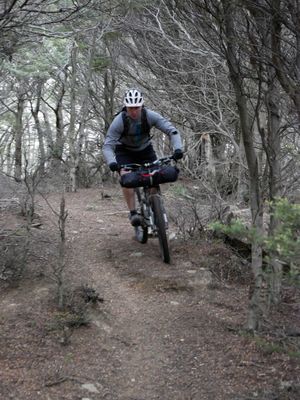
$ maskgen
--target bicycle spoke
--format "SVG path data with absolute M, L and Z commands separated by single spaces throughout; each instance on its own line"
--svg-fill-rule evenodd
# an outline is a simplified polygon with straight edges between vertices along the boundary
M 142 225 L 138 226 L 135 227 L 135 236 L 138 241 L 143 244 L 147 243 L 148 237 L 148 228 L 143 221 Z M 135 191 L 136 203 L 138 206 L 138 211 L 144 220 L 143 200 L 140 189 L 138 187 Z

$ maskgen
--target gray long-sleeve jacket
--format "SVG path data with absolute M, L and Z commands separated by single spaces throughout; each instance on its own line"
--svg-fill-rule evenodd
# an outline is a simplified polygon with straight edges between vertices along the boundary
M 143 134 L 141 127 L 142 127 L 141 117 L 137 120 L 129 119 L 129 126 L 128 135 L 123 135 L 124 130 L 124 126 L 122 113 L 119 113 L 114 119 L 109 127 L 103 147 L 103 154 L 108 164 L 116 161 L 115 154 L 115 147 L 118 145 L 123 145 L 131 151 L 140 151 L 146 148 L 150 144 L 151 136 Z M 180 134 L 172 124 L 158 113 L 148 109 L 146 110 L 147 121 L 150 127 L 155 127 L 169 136 L 173 150 L 182 149 L 182 144 Z

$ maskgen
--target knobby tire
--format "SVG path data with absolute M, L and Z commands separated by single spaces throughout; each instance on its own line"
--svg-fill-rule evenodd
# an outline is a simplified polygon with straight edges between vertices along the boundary
M 148 238 L 148 228 L 149 227 L 141 225 L 143 226 L 138 226 L 134 227 L 135 231 L 135 236 L 138 242 L 144 244 L 147 242 Z M 135 191 L 136 202 L 138 205 L 139 211 L 142 217 L 144 217 L 143 213 L 142 195 L 141 197 L 140 189 L 136 188 Z
M 154 216 L 154 220 L 157 230 L 161 254 L 162 258 L 165 263 L 170 263 L 170 255 L 167 235 L 166 232 L 166 224 L 165 222 L 163 208 L 160 196 L 158 195 L 155 195 L 151 196 L 151 203 Z

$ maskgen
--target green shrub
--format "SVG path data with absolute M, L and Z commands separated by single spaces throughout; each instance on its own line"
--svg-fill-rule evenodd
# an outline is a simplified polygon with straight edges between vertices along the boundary
M 211 223 L 211 228 L 217 232 L 221 232 L 232 237 L 238 238 L 251 244 L 256 243 L 260 243 L 266 255 L 265 259 L 268 263 L 269 258 L 268 254 L 274 255 L 282 262 L 290 265 L 292 274 L 298 276 L 300 273 L 300 204 L 291 204 L 286 198 L 278 198 L 270 204 L 271 215 L 276 219 L 277 225 L 273 232 L 261 235 L 254 227 L 247 228 L 243 221 L 238 219 L 232 221 L 231 225 L 225 225 L 219 222 Z

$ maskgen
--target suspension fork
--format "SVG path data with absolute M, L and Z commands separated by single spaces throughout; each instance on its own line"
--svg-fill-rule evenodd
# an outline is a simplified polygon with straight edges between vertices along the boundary
M 165 229 L 168 229 L 168 221 L 166 212 L 162 195 L 161 194 L 160 187 L 158 186 L 156 187 L 148 188 L 148 197 L 149 203 L 152 210 L 152 205 L 151 198 L 153 198 L 155 196 L 159 197 L 161 208 L 162 211 L 165 224 Z M 154 223 L 156 222 L 154 221 L 153 221 Z

